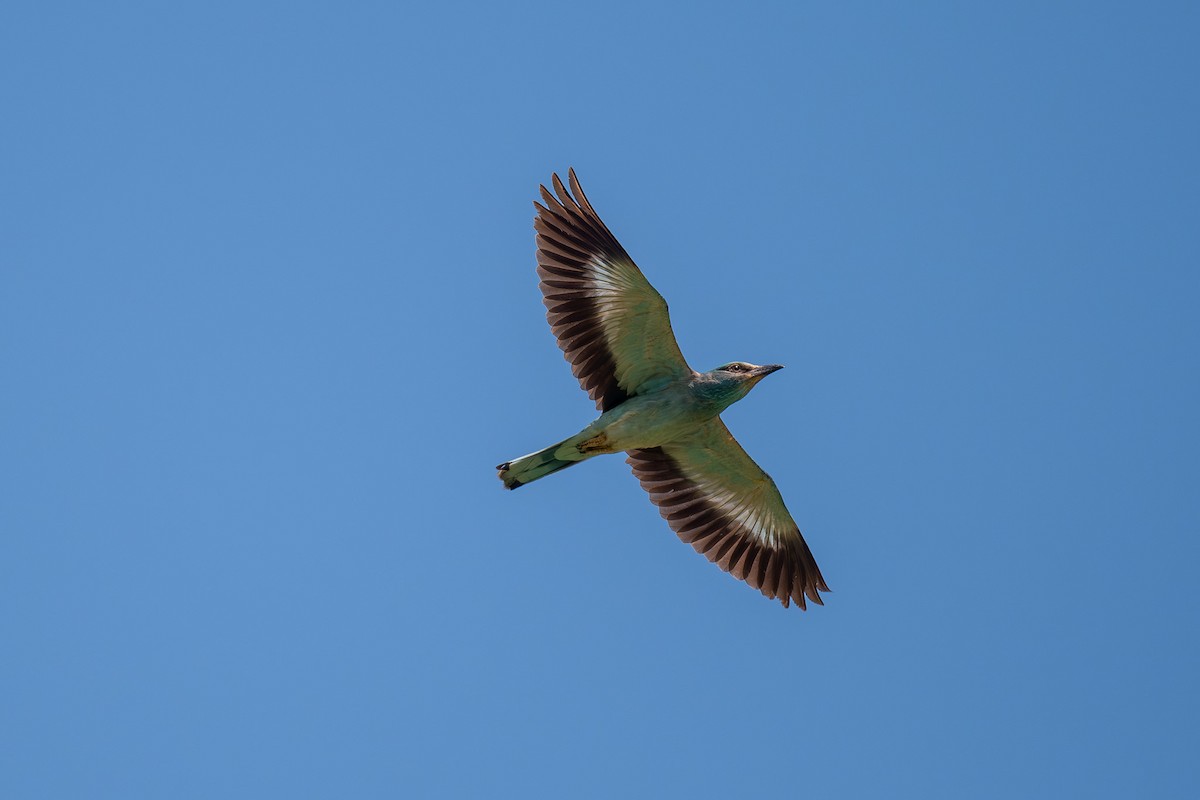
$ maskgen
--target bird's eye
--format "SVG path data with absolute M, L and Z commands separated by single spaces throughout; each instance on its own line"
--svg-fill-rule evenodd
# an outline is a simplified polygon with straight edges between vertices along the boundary
M 728 366 L 727 365 L 726 370 L 732 372 L 741 372 L 745 368 L 740 364 L 732 364 Z

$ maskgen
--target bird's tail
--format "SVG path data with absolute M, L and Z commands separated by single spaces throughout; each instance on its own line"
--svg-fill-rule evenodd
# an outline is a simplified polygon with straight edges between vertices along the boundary
M 582 461 L 585 456 L 572 460 L 567 460 L 556 457 L 555 452 L 572 441 L 565 440 L 547 448 L 498 465 L 499 476 L 506 488 L 511 490 Z

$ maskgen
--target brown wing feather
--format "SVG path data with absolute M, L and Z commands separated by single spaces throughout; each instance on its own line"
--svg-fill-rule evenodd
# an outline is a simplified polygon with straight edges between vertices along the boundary
M 819 593 L 829 591 L 810 550 L 798 529 L 794 527 L 771 539 L 756 536 L 752 530 L 728 511 L 719 506 L 697 481 L 689 477 L 679 463 L 661 447 L 628 451 L 627 461 L 664 518 L 681 539 L 722 569 L 756 589 L 769 598 L 780 600 L 786 608 L 794 600 L 802 610 L 806 608 L 806 599 L 824 605 Z
M 535 222 L 538 270 L 548 321 L 577 379 L 601 411 L 609 410 L 636 393 L 638 386 L 657 377 L 674 377 L 690 372 L 671 333 L 666 305 L 592 207 L 572 170 L 569 174 L 570 192 L 555 174 L 552 180 L 554 194 L 543 186 Z

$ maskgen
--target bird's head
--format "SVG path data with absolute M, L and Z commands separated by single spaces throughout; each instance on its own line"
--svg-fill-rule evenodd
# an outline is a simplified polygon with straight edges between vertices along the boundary
M 723 406 L 727 406 L 743 397 L 760 381 L 766 376 L 783 368 L 780 364 L 770 364 L 761 366 L 739 361 L 727 363 L 710 371 L 706 376 L 712 383 L 713 393 L 719 397 Z

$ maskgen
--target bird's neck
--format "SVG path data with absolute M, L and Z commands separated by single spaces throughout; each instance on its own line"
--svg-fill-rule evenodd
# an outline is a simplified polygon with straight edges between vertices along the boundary
M 693 378 L 690 387 L 694 397 L 704 406 L 713 409 L 717 414 L 744 396 L 743 386 L 729 381 L 720 379 L 709 373 L 697 373 Z

